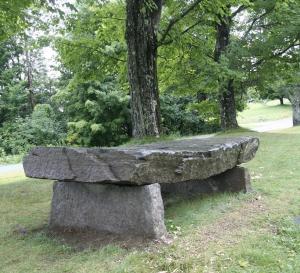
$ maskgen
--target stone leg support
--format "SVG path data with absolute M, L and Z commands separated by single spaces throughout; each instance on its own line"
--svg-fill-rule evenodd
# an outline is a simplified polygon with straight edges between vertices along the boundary
M 245 192 L 251 191 L 251 182 L 250 175 L 248 169 L 238 166 L 236 167 L 216 176 L 213 178 L 217 183 L 220 190 L 220 191 L 235 192 L 242 192 L 247 193 Z
M 90 229 L 102 232 L 106 232 L 131 236 L 134 235 L 152 238 L 161 238 L 167 234 L 164 222 L 164 208 L 159 184 L 154 184 L 143 186 L 124 186 L 69 182 L 54 182 L 53 195 L 50 219 L 50 228 L 55 229 L 64 229 L 79 230 Z
M 190 196 L 201 194 L 208 194 L 216 192 L 247 192 L 251 190 L 250 176 L 248 170 L 245 168 L 238 166 L 225 172 L 207 179 L 203 180 L 192 181 L 182 182 L 171 184 L 161 184 L 161 188 L 162 194 L 165 197 L 177 195 L 189 197 Z

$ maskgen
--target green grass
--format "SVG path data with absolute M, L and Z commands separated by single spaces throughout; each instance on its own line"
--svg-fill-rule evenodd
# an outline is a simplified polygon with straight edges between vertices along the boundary
M 259 123 L 271 121 L 283 119 L 287 118 L 292 117 L 292 111 L 291 106 L 286 99 L 285 101 L 285 105 L 280 105 L 278 100 L 274 101 L 269 101 L 265 103 L 262 102 L 250 103 L 245 110 L 238 115 L 238 120 L 239 124 L 243 127 L 250 127 Z
M 300 127 L 270 134 L 266 133 L 232 132 L 231 135 L 258 135 L 262 143 L 256 157 L 246 165 L 250 170 L 253 180 L 254 193 L 248 194 L 222 194 L 185 200 L 169 205 L 166 209 L 166 224 L 170 233 L 175 237 L 170 245 L 151 243 L 139 248 L 128 248 L 121 245 L 111 245 L 98 249 L 91 248 L 79 251 L 46 234 L 45 229 L 48 219 L 53 182 L 28 179 L 18 174 L 0 178 L 0 273 L 29 272 L 73 272 L 137 273 L 160 272 L 264 272 L 268 273 L 283 272 L 300 272 L 300 226 L 293 223 L 293 218 L 300 214 L 300 149 L 295 148 L 300 146 Z

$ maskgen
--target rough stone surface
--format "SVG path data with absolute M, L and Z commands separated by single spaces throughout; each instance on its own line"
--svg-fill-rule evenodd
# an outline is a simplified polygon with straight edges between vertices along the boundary
M 195 196 L 201 194 L 209 194 L 214 193 L 219 191 L 218 185 L 215 180 L 211 179 L 213 178 L 207 178 L 209 179 L 200 180 L 186 181 L 178 183 L 169 183 L 161 184 L 161 191 L 163 198 L 166 198 L 175 196 L 186 197 L 190 197 Z
M 104 232 L 127 235 L 139 235 L 151 238 L 161 238 L 167 234 L 164 222 L 164 208 L 160 190 L 160 184 L 155 184 L 135 187 L 127 186 L 106 185 L 70 182 L 54 182 L 53 195 L 50 222 L 50 228 L 54 229 L 73 230 L 80 230 L 89 229 Z
M 161 191 L 164 198 L 165 197 L 177 195 L 181 196 L 188 197 L 201 194 L 208 194 L 218 192 L 247 192 L 251 190 L 250 177 L 248 170 L 242 167 L 235 167 L 235 168 L 228 170 L 223 173 L 216 176 L 213 176 L 207 179 L 201 180 L 187 181 L 179 183 L 161 184 Z
M 238 166 L 234 168 L 227 171 L 222 174 L 215 176 L 213 179 L 218 183 L 220 191 L 237 192 L 248 192 L 252 190 L 251 187 L 251 182 L 250 175 L 248 169 Z
M 172 183 L 205 179 L 224 172 L 242 163 L 249 161 L 254 157 L 259 145 L 259 139 L 250 137 L 226 138 L 217 138 L 197 139 L 192 139 L 126 147 L 108 148 L 71 148 L 39 147 L 32 149 L 30 153 L 24 159 L 23 163 L 25 172 L 27 176 L 35 178 L 41 178 L 66 181 L 128 185 L 141 185 L 157 183 Z

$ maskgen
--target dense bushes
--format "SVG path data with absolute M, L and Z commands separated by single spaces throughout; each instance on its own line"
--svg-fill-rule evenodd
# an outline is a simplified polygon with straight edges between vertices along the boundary
M 55 100 L 62 105 L 65 114 L 68 118 L 68 128 L 67 143 L 71 145 L 92 146 L 114 146 L 122 143 L 128 140 L 131 132 L 129 102 L 129 97 L 122 92 L 113 78 L 108 78 L 102 82 L 92 81 L 88 81 L 84 83 L 69 84 L 65 89 L 60 92 L 55 96 Z
M 22 153 L 27 150 L 30 146 L 29 142 L 30 136 L 27 129 L 26 123 L 26 119 L 18 118 L 17 118 L 12 122 L 7 122 L 3 124 L 2 128 L 0 128 L 0 148 L 2 151 L 3 157 L 4 155 L 13 154 L 18 154 Z
M 110 81 L 100 83 L 94 82 L 79 85 L 70 92 L 67 90 L 58 94 L 54 99 L 60 102 L 65 107 L 54 107 L 47 104 L 40 104 L 36 105 L 32 114 L 25 118 L 16 118 L 12 121 L 3 123 L 0 129 L 0 156 L 14 154 L 21 154 L 27 151 L 31 146 L 40 145 L 70 145 L 93 146 L 113 146 L 121 144 L 129 140 L 131 136 L 131 128 L 129 102 L 129 96 L 125 95 L 122 91 L 118 91 L 115 84 Z M 161 99 L 162 129 L 164 134 L 175 134 L 186 135 L 212 132 L 218 128 L 217 109 L 217 105 L 213 102 L 206 100 L 199 101 L 195 96 L 176 96 L 169 94 L 162 94 Z
M 68 126 L 67 143 L 71 145 L 92 146 L 113 146 L 121 144 L 129 140 L 131 136 L 130 105 L 129 97 L 120 90 L 117 83 L 111 77 L 102 82 L 88 82 L 70 86 L 61 92 L 57 94 L 56 98 L 63 104 L 65 113 L 69 118 Z M 195 96 L 176 96 L 173 94 L 162 94 L 160 99 L 161 105 L 162 127 L 163 134 L 175 134 L 186 135 L 212 132 L 218 129 L 218 107 L 216 103 L 207 99 L 201 101 Z
M 9 122 L 5 122 L 0 129 L 0 152 L 3 156 L 6 154 L 21 154 L 27 151 L 31 146 L 38 145 L 54 145 L 63 144 L 65 137 L 65 126 L 63 122 L 57 118 L 57 114 L 49 104 L 37 104 L 31 116 L 24 118 L 17 118 L 14 120 Z
M 214 131 L 219 128 L 218 121 L 218 108 L 217 104 L 212 101 L 206 99 L 201 101 L 195 96 L 175 96 L 171 94 L 162 94 L 161 97 L 161 108 L 163 133 L 168 134 L 174 133 L 178 133 L 181 135 L 185 135 L 205 133 L 209 133 Z

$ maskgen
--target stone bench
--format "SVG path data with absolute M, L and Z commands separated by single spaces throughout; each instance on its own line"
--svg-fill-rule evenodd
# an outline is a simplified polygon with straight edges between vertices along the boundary
M 53 189 L 53 195 L 50 219 L 50 227 L 54 229 L 90 229 L 98 231 L 124 235 L 136 235 L 159 239 L 167 234 L 164 222 L 164 208 L 162 195 L 178 194 L 189 195 L 203 192 L 226 191 L 247 191 L 250 187 L 250 177 L 248 171 L 239 165 L 250 160 L 254 157 L 259 145 L 258 139 L 250 137 L 240 137 L 238 138 L 220 138 L 190 139 L 126 147 L 108 148 L 95 148 L 39 147 L 32 149 L 24 159 L 23 163 L 26 176 L 35 178 L 56 180 Z

